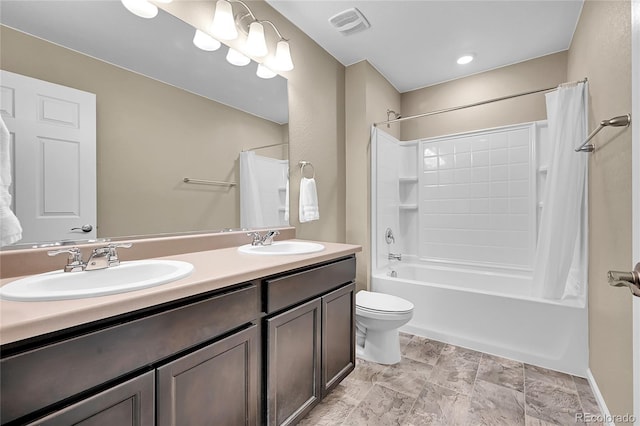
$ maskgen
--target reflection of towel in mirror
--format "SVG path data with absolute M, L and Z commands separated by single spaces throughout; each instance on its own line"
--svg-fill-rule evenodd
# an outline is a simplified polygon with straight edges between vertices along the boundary
M 290 191 L 288 175 L 285 184 L 285 195 L 284 218 L 284 222 L 289 223 L 289 215 L 290 217 L 289 208 L 289 191 Z
M 316 186 L 315 179 L 311 178 L 311 179 L 303 177 L 300 184 L 299 220 L 302 223 L 319 219 L 319 212 Z
M 11 170 L 10 145 L 10 134 L 2 118 L 0 116 L 0 246 L 12 244 L 18 241 L 22 238 L 22 229 L 17 218 L 11 209 L 11 196 L 9 189 L 12 179 Z

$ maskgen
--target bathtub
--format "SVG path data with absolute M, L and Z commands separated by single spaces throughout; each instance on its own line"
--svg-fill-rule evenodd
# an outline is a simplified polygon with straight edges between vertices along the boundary
M 413 318 L 401 331 L 511 359 L 579 376 L 585 378 L 588 366 L 588 349 L 587 310 L 584 300 L 552 301 L 529 297 L 532 282 L 527 277 L 497 273 L 486 273 L 417 264 L 401 263 L 393 267 L 398 277 L 389 276 L 390 268 L 374 271 L 371 280 L 371 290 L 394 295 L 410 301 L 415 305 Z

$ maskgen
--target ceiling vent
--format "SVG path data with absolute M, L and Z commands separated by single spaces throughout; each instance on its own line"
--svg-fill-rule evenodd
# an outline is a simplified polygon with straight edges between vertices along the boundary
M 329 18 L 329 23 L 337 29 L 342 35 L 349 35 L 368 29 L 370 24 L 360 10 L 356 8 L 352 8 L 343 11 Z

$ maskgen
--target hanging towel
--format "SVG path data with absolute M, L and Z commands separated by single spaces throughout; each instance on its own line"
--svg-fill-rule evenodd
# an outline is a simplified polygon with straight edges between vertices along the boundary
M 12 180 L 10 150 L 10 134 L 2 118 L 0 116 L 0 247 L 12 244 L 18 241 L 22 238 L 22 228 L 17 218 L 11 209 L 11 196 L 9 189 Z
M 299 214 L 299 221 L 302 223 L 320 219 L 319 218 L 319 212 L 316 186 L 315 179 L 302 177 L 300 187 Z

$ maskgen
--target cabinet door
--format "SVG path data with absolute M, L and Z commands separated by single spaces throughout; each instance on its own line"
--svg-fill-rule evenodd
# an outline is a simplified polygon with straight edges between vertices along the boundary
M 98 426 L 107 425 L 130 426 L 154 426 L 154 372 L 151 371 L 63 409 L 30 424 L 46 426 L 63 425 Z
M 355 284 L 349 284 L 322 297 L 322 393 L 323 397 L 355 368 Z
M 267 320 L 267 411 L 267 424 L 272 425 L 281 425 L 294 424 L 308 413 L 321 397 L 320 374 L 320 343 L 321 310 L 320 297 L 309 302 Z
M 258 387 L 258 355 L 257 350 L 258 326 L 254 325 L 247 329 L 239 332 L 158 368 L 157 375 L 158 426 L 166 426 L 239 425 L 257 425 Z

